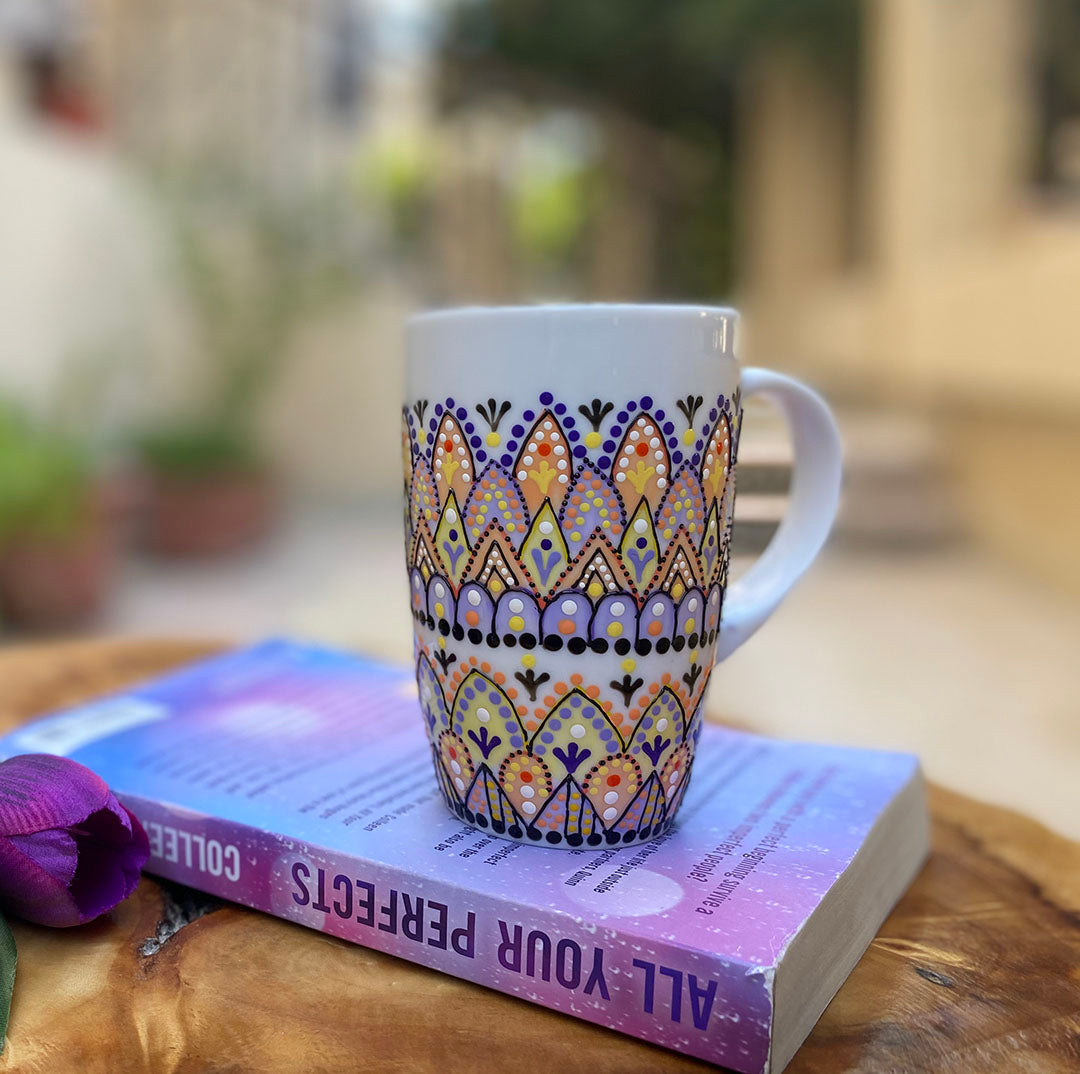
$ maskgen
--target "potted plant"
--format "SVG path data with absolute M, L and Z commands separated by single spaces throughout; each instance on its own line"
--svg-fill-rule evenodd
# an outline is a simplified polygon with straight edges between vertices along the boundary
M 102 605 L 111 578 L 114 556 L 111 527 L 84 452 L 59 434 L 12 411 L 0 410 L 0 615 L 5 623 L 21 628 L 55 630 L 70 627 L 94 615 Z

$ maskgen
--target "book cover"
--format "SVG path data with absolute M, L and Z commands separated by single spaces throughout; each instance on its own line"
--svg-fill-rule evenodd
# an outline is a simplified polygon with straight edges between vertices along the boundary
M 255 908 L 746 1073 L 777 1069 L 787 1060 L 772 1053 L 777 971 L 790 945 L 844 874 L 897 795 L 919 780 L 918 761 L 910 755 L 777 741 L 707 725 L 698 746 L 693 778 L 675 830 L 647 845 L 566 851 L 510 842 L 466 826 L 446 811 L 436 781 L 411 669 L 386 666 L 341 652 L 284 641 L 274 641 L 204 662 L 132 690 L 33 722 L 0 740 L 0 756 L 43 751 L 70 756 L 97 771 L 144 823 L 152 844 L 149 871 Z M 858 925 L 867 944 L 888 908 L 869 904 Z M 892 903 L 926 850 L 923 842 L 896 880 Z M 840 976 L 799 1036 L 803 1037 L 844 976 Z

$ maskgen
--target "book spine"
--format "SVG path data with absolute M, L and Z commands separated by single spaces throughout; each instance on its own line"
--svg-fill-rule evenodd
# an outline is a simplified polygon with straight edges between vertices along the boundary
M 708 953 L 645 939 L 631 931 L 634 916 L 574 915 L 475 892 L 445 880 L 437 880 L 137 796 L 120 795 L 145 826 L 152 851 L 147 871 L 242 905 L 469 980 L 660 1045 L 750 1074 L 766 1070 L 772 1020 L 771 975 L 740 962 L 723 962 Z

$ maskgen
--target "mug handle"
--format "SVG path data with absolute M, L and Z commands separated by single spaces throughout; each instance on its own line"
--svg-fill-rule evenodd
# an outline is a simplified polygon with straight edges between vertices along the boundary
M 760 394 L 778 406 L 791 430 L 794 458 L 789 507 L 778 529 L 760 557 L 740 580 L 732 585 L 725 596 L 715 658 L 717 662 L 729 656 L 765 622 L 818 554 L 832 527 L 838 507 L 842 473 L 842 444 L 834 417 L 821 397 L 807 386 L 787 376 L 762 368 L 747 368 L 741 376 L 743 398 Z

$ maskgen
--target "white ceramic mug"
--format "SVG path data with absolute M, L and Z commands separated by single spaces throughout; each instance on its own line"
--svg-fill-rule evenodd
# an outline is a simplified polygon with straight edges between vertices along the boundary
M 570 305 L 446 310 L 419 314 L 408 322 L 407 395 L 403 418 L 407 545 L 419 691 L 441 789 L 450 808 L 466 822 L 507 838 L 568 848 L 643 841 L 668 831 L 688 782 L 710 672 L 764 622 L 819 551 L 835 519 L 841 476 L 841 446 L 835 422 L 820 396 L 796 381 L 765 369 L 741 369 L 735 355 L 736 313 L 730 309 L 687 306 Z M 761 394 L 779 406 L 792 431 L 794 466 L 789 510 L 764 554 L 728 591 L 727 576 L 742 398 Z

